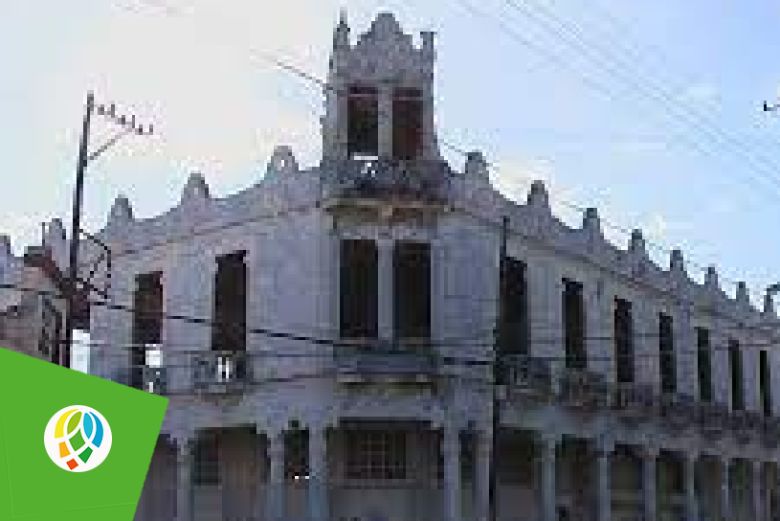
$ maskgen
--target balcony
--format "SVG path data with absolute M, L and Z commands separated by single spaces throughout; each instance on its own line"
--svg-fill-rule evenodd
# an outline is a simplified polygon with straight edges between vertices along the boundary
M 763 418 L 759 413 L 752 411 L 732 411 L 731 418 L 731 425 L 735 439 L 738 443 L 745 444 L 757 437 L 760 436 L 763 430 Z
M 730 424 L 730 419 L 728 406 L 724 404 L 708 402 L 703 402 L 699 404 L 699 412 L 698 419 L 702 435 L 707 438 L 713 440 L 721 438 L 729 430 Z
M 370 344 L 350 345 L 335 346 L 334 351 L 334 361 L 338 382 L 348 384 L 383 382 L 415 384 L 427 384 L 432 383 L 437 372 L 436 357 L 429 346 L 421 345 L 392 345 L 388 343 L 374 341 Z
M 586 369 L 564 368 L 561 376 L 559 394 L 559 399 L 564 405 L 577 410 L 592 411 L 606 406 L 608 402 L 608 388 L 606 380 L 603 375 Z
M 443 203 L 447 199 L 450 174 L 449 168 L 444 161 L 385 159 L 374 158 L 370 159 L 354 159 L 329 162 L 323 166 L 323 191 L 324 199 L 374 199 L 430 203 Z
M 764 417 L 762 424 L 762 438 L 764 446 L 771 449 L 777 448 L 780 444 L 780 418 L 776 417 Z
M 191 362 L 192 374 L 192 387 L 195 392 L 203 394 L 228 394 L 242 392 L 251 381 L 247 353 L 242 351 L 233 352 L 229 351 L 205 351 L 192 354 Z
M 687 395 L 675 393 L 665 393 L 661 395 L 660 404 L 660 414 L 664 421 L 666 426 L 675 431 L 682 431 L 689 428 L 694 424 L 696 416 L 696 403 L 693 397 Z
M 653 411 L 655 406 L 655 400 L 653 394 L 653 389 L 651 385 L 631 382 L 629 383 L 619 383 L 615 384 L 612 394 L 612 407 L 622 419 L 630 423 L 634 423 L 649 418 Z
M 505 358 L 504 365 L 506 369 L 506 379 L 510 396 L 529 401 L 546 402 L 553 396 L 551 370 L 549 364 L 546 360 L 522 355 L 510 355 Z

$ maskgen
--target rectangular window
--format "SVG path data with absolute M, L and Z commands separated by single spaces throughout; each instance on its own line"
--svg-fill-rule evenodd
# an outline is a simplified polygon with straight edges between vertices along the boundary
M 217 257 L 217 269 L 215 277 L 214 306 L 211 346 L 214 351 L 244 351 L 246 347 L 247 269 L 244 258 L 246 251 L 241 251 Z
M 581 283 L 564 278 L 563 303 L 563 316 L 566 368 L 583 369 L 587 367 L 587 359 L 584 340 L 585 332 L 585 321 L 583 297 L 583 287 Z
M 421 90 L 413 88 L 396 88 L 393 95 L 393 157 L 397 159 L 408 160 L 417 158 L 420 154 L 422 146 L 422 115 L 423 107 Z
M 378 254 L 375 242 L 370 240 L 343 240 L 341 244 L 340 291 L 340 333 L 343 338 L 377 338 L 378 332 Z
M 401 339 L 426 339 L 430 337 L 431 329 L 431 280 L 430 247 L 427 243 L 400 241 L 395 244 L 394 255 L 394 315 L 395 337 Z
M 499 348 L 502 354 L 528 354 L 528 333 L 527 300 L 525 262 L 512 258 L 506 258 L 504 262 L 504 268 L 501 274 L 501 302 L 503 313 Z
M 731 400 L 732 410 L 739 411 L 743 410 L 745 405 L 744 400 L 744 392 L 743 371 L 742 354 L 738 340 L 730 339 L 728 344 L 729 348 L 730 369 L 731 383 Z
M 661 379 L 661 389 L 662 393 L 675 393 L 677 388 L 676 369 L 676 361 L 674 341 L 673 320 L 671 316 L 663 313 L 659 314 L 659 348 Z
M 710 346 L 710 335 L 709 330 L 702 328 L 696 328 L 697 348 L 698 384 L 699 392 L 699 399 L 703 402 L 711 402 L 713 398 L 711 357 Z
M 346 479 L 369 480 L 401 480 L 407 478 L 406 457 L 406 433 L 401 430 L 349 430 L 345 431 L 346 443 Z
M 162 272 L 154 272 L 137 275 L 135 279 L 135 288 L 133 298 L 133 322 L 131 359 L 130 384 L 134 387 L 143 388 L 143 370 L 146 363 L 146 354 L 148 349 L 157 350 L 161 344 L 163 303 Z
M 376 88 L 358 85 L 350 87 L 348 97 L 348 157 L 378 157 L 378 118 L 379 117 L 377 92 Z
M 630 383 L 634 381 L 634 357 L 632 307 L 630 301 L 618 298 L 615 299 L 614 316 L 614 342 L 616 369 L 616 379 L 618 383 Z
M 768 352 L 765 350 L 759 350 L 759 378 L 760 376 L 759 386 L 761 397 L 761 405 L 764 416 L 772 416 L 771 378 L 771 367 L 769 363 Z

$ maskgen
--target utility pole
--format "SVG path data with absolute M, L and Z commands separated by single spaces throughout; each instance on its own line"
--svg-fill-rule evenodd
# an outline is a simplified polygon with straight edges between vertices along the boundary
M 150 135 L 154 132 L 152 125 L 144 126 L 136 123 L 136 116 L 116 115 L 116 108 L 113 103 L 107 107 L 102 105 L 96 106 L 93 92 L 89 91 L 87 96 L 78 153 L 72 211 L 71 233 L 69 255 L 68 276 L 66 286 L 66 298 L 65 339 L 64 348 L 61 353 L 60 365 L 69 368 L 75 318 L 75 310 L 78 300 L 78 278 L 79 248 L 81 231 L 81 218 L 83 202 L 83 193 L 85 173 L 88 164 L 95 160 L 124 136 L 131 132 L 137 135 Z M 121 129 L 93 152 L 89 153 L 89 136 L 91 127 L 92 117 L 96 111 L 98 115 L 105 116 L 113 123 Z
M 492 369 L 493 377 L 492 396 L 493 400 L 492 407 L 492 415 L 491 452 L 488 490 L 489 494 L 489 521 L 497 521 L 497 493 L 498 477 L 497 460 L 499 433 L 501 423 L 500 416 L 501 397 L 500 393 L 505 383 L 503 361 L 503 351 L 506 335 L 504 324 L 505 320 L 504 297 L 506 293 L 506 269 L 507 243 L 509 220 L 508 216 L 503 216 L 502 220 L 499 253 L 499 275 L 497 313 L 494 338 L 494 349 Z

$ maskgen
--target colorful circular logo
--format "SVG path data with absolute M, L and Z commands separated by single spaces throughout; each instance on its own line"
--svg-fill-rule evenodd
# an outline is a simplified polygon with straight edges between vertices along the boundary
M 110 427 L 104 416 L 99 412 L 91 407 L 80 405 L 73 405 L 64 408 L 55 413 L 49 421 L 44 432 L 44 443 L 48 456 L 58 467 L 70 472 L 87 472 L 97 467 L 103 463 L 109 454 L 112 443 L 112 435 Z

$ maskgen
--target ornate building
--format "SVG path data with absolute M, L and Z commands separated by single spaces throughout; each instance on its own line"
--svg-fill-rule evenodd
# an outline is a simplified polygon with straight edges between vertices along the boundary
M 595 209 L 586 211 L 581 228 L 570 229 L 552 214 L 544 184 L 534 183 L 525 205 L 510 202 L 492 187 L 483 155 L 470 153 L 461 172 L 440 159 L 433 112 L 434 36 L 424 31 L 418 46 L 385 12 L 354 42 L 344 19 L 335 28 L 322 123 L 323 159 L 317 167 L 301 169 L 289 148 L 277 147 L 262 180 L 224 199 L 213 198 L 202 175 L 189 177 L 178 205 L 153 219 L 135 219 L 128 198 L 118 197 L 99 237 L 112 251 L 113 268 L 109 299 L 91 307 L 92 367 L 97 374 L 171 397 L 170 405 L 136 517 L 140 521 L 174 520 L 451 521 L 488 519 L 491 451 L 496 450 L 498 519 L 505 521 L 738 519 L 769 520 L 779 516 L 780 324 L 768 298 L 763 311 L 752 308 L 744 284 L 731 299 L 711 269 L 701 285 L 688 276 L 681 252 L 673 252 L 668 270 L 650 261 L 641 232 L 635 231 L 626 250 L 605 241 Z M 494 391 L 501 425 L 493 445 Z M 500 360 L 497 386 L 493 384 L 493 356 Z M 500 256 L 504 228 L 507 256 Z

